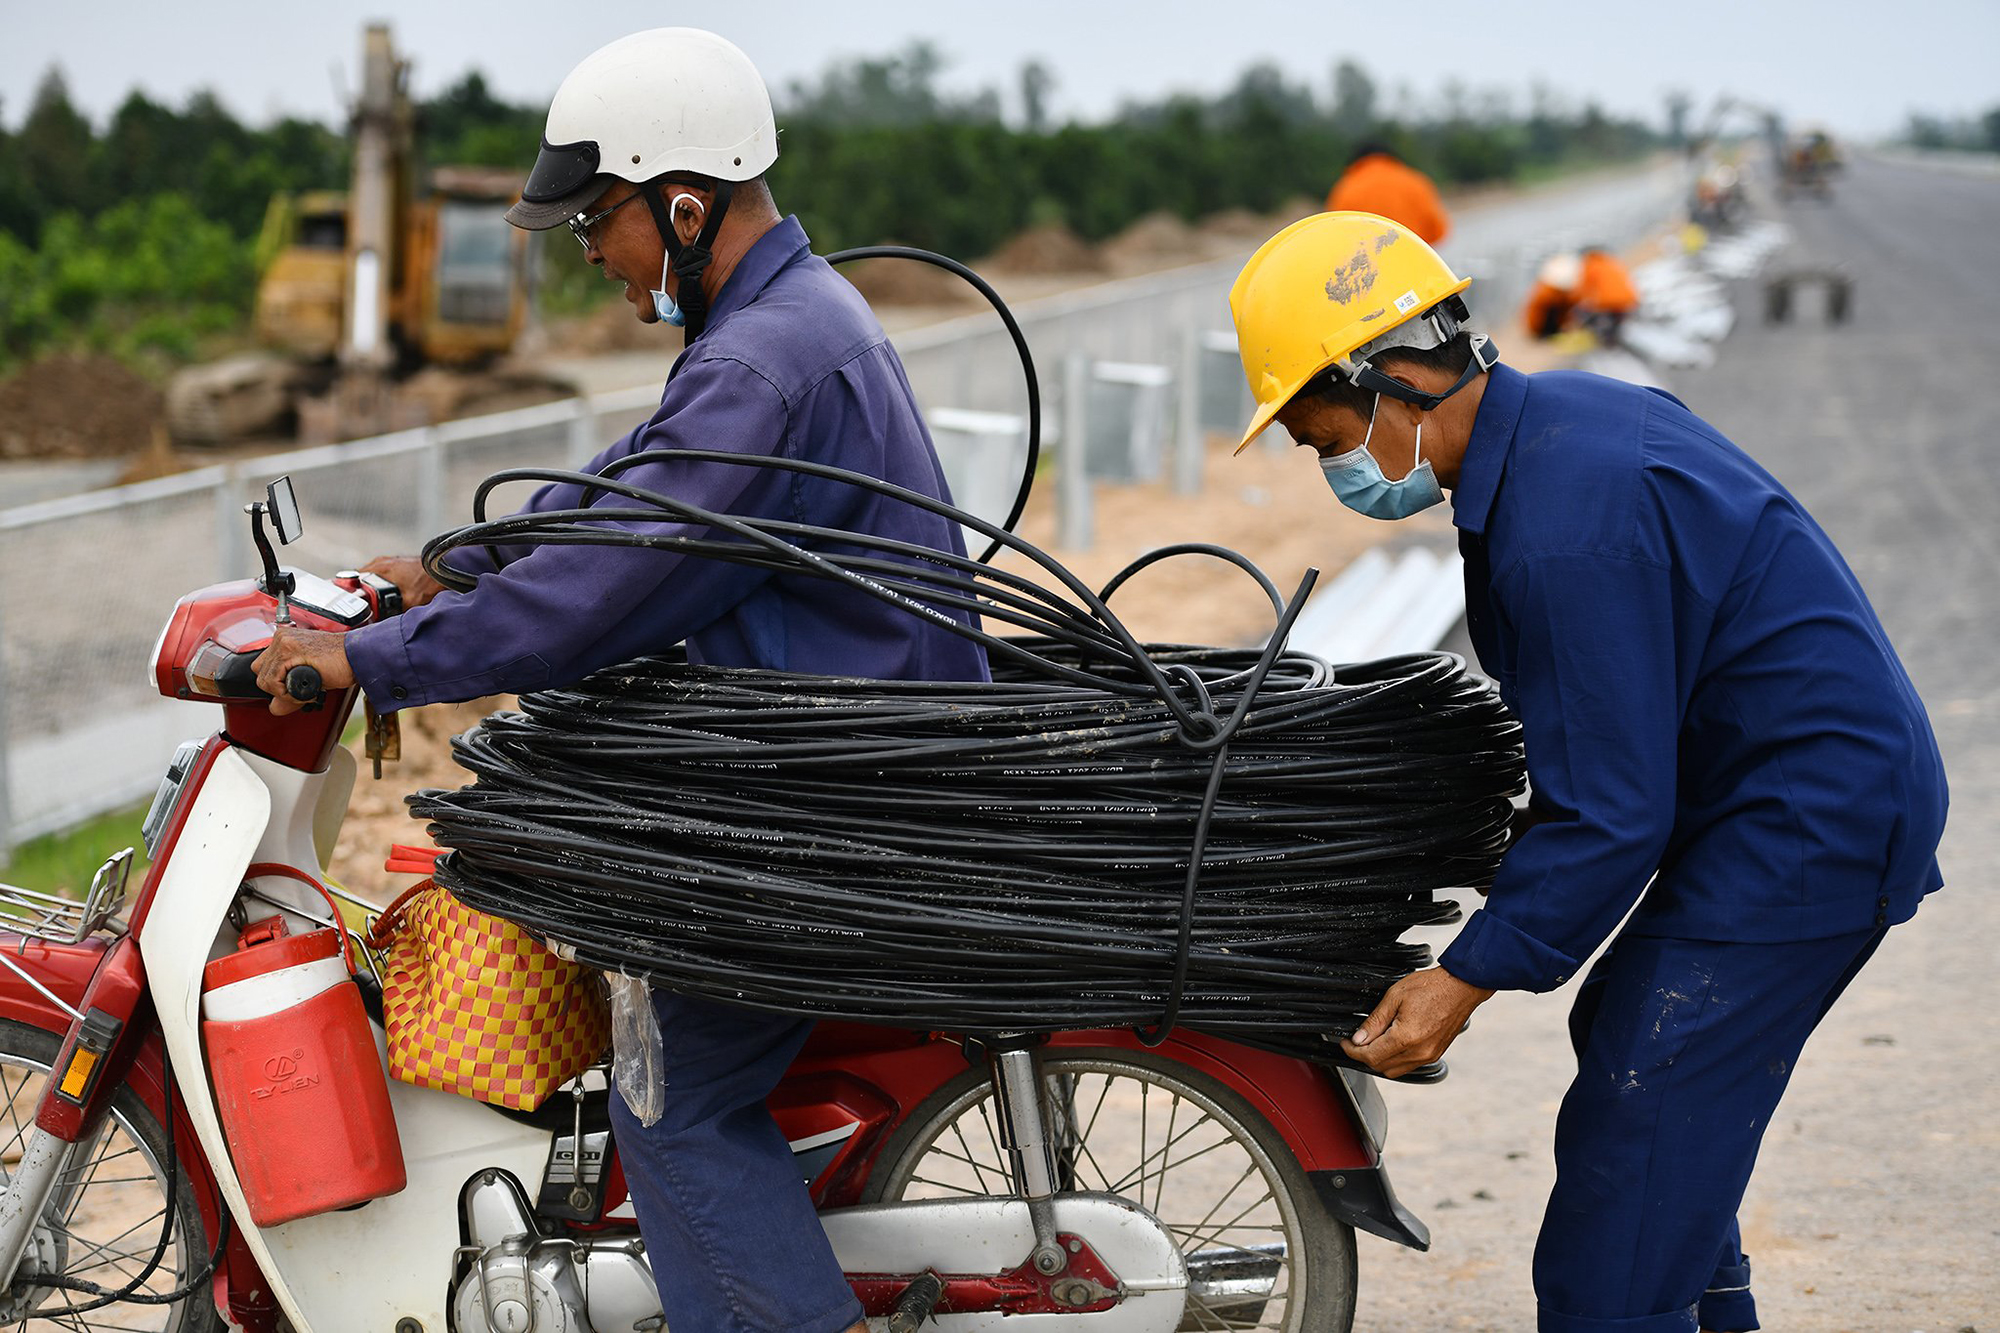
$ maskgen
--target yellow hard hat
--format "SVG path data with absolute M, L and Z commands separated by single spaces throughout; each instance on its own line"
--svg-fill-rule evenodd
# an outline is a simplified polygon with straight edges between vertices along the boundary
M 1318 214 L 1290 225 L 1262 245 L 1237 277 L 1229 296 L 1242 362 L 1256 408 L 1236 452 L 1240 452 L 1267 427 L 1274 415 L 1315 376 L 1335 364 L 1356 383 L 1369 368 L 1352 356 L 1390 331 L 1428 314 L 1468 287 L 1423 239 L 1402 225 L 1381 216 L 1357 211 Z

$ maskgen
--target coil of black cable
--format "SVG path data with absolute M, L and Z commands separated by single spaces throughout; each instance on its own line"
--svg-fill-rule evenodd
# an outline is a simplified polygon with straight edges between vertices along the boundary
M 471 905 L 510 917 L 605 969 L 642 974 L 684 993 L 780 1011 L 951 1031 L 1041 1031 L 1158 1023 L 1169 1000 L 1189 857 L 1211 765 L 1183 746 L 1167 709 L 1005 672 L 989 686 L 820 680 L 651 659 L 539 695 L 460 738 L 457 755 L 479 781 L 462 791 L 420 793 L 412 805 L 453 852 L 438 878 Z M 1409 927 L 1452 919 L 1434 889 L 1485 884 L 1497 862 L 1520 769 L 1512 720 L 1452 656 L 1434 654 L 1367 664 L 1322 681 L 1312 660 L 1282 660 L 1230 746 L 1207 829 L 1177 1021 L 1231 1039 L 1323 1059 L 1392 980 L 1429 961 L 1425 948 L 1397 941 Z M 1237 675 L 1254 654 L 1182 649 L 1157 653 L 1218 677 Z
M 1326 1061 L 1391 981 L 1428 962 L 1428 949 L 1399 939 L 1411 927 L 1454 919 L 1438 890 L 1485 886 L 1497 865 L 1523 772 L 1517 723 L 1458 657 L 1435 652 L 1337 668 L 1283 645 L 1314 576 L 1288 601 L 1240 555 L 1210 546 L 1161 547 L 1094 592 L 1034 545 L 942 502 L 824 464 L 679 449 L 631 455 L 596 475 L 527 468 L 496 475 L 480 491 L 474 523 L 427 546 L 426 565 L 447 586 L 466 586 L 446 558 L 462 545 L 597 543 L 696 554 L 854 586 L 984 645 L 994 678 L 973 683 L 852 680 L 641 659 L 523 699 L 454 742 L 473 785 L 410 798 L 446 848 L 437 879 L 467 902 L 572 948 L 583 961 L 701 997 L 776 1011 L 945 1031 L 1032 1032 L 1130 1026 L 1159 1041 L 1179 1023 L 1241 1042 Z M 629 479 L 653 457 L 810 472 L 942 513 L 1010 548 L 1050 575 L 1046 584 L 967 557 L 794 522 L 706 512 Z M 1154 562 L 1181 557 L 1223 558 L 1251 574 L 1279 620 L 1262 650 L 1139 644 L 1107 604 L 1116 587 Z M 565 481 L 585 486 L 583 508 L 484 519 L 487 491 L 510 480 Z M 997 636 L 965 612 L 1027 632 Z

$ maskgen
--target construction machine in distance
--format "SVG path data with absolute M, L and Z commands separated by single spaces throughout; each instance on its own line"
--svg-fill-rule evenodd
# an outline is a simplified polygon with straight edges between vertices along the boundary
M 528 236 L 505 223 L 504 211 L 518 196 L 522 176 L 504 169 L 456 166 L 420 167 L 418 126 L 408 87 L 409 62 L 396 57 L 386 25 L 370 25 L 364 34 L 361 90 L 352 117 L 353 163 L 349 190 L 280 195 L 272 201 L 258 245 L 261 275 L 253 320 L 258 350 L 179 372 L 167 389 L 167 427 L 177 444 L 217 445 L 294 435 L 303 442 L 326 442 L 419 425 L 455 415 L 482 396 L 556 397 L 565 387 L 531 376 L 492 373 L 491 364 L 514 347 L 529 317 Z

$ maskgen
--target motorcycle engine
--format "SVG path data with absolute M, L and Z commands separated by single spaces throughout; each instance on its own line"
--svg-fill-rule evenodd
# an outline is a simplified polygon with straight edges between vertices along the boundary
M 472 1177 L 461 1194 L 461 1217 L 466 1244 L 460 1252 L 463 1267 L 453 1294 L 452 1317 L 454 1333 L 590 1333 L 595 1329 L 662 1328 L 660 1301 L 639 1239 L 631 1236 L 588 1241 L 543 1236 L 520 1183 L 508 1172 L 489 1170 Z

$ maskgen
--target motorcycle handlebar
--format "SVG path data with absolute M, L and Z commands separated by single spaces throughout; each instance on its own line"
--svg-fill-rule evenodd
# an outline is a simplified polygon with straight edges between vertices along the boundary
M 317 669 L 309 665 L 297 665 L 288 670 L 285 680 L 285 690 L 290 697 L 301 703 L 311 703 L 320 699 L 323 693 L 323 684 L 321 676 Z

